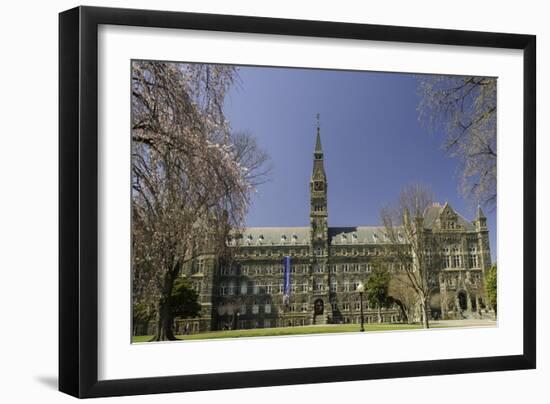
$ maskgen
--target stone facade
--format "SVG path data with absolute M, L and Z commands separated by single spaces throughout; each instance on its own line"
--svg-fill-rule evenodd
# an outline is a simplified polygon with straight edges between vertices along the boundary
M 248 228 L 228 242 L 233 251 L 231 262 L 223 261 L 213 254 L 204 254 L 186 267 L 183 275 L 191 279 L 194 289 L 199 292 L 202 309 L 200 317 L 192 319 L 178 319 L 175 325 L 179 334 L 187 324 L 191 332 L 227 329 L 258 328 L 333 323 L 359 323 L 361 305 L 357 285 L 365 282 L 371 271 L 373 260 L 383 254 L 386 240 L 382 226 L 328 227 L 328 186 L 320 135 L 318 127 L 313 158 L 313 170 L 310 183 L 310 227 Z M 488 232 L 485 216 L 479 207 L 475 221 L 468 222 L 448 204 L 433 204 L 426 211 L 422 220 L 424 235 L 442 240 L 442 266 L 438 272 L 437 286 L 431 300 L 431 315 L 435 318 L 453 319 L 469 317 L 481 317 L 487 313 L 484 285 L 484 272 L 491 264 Z M 291 292 L 288 304 L 283 304 L 283 260 L 285 256 L 291 256 Z M 396 306 L 382 310 L 382 322 L 401 322 L 401 313 Z M 378 311 L 363 301 L 365 322 L 378 322 Z

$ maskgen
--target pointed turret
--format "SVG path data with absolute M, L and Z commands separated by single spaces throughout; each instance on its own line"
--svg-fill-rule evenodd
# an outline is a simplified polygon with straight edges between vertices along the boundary
M 478 205 L 477 210 L 477 214 L 476 219 L 486 219 L 486 218 L 483 211 L 482 210 L 481 205 Z
M 474 223 L 476 226 L 477 231 L 486 230 L 487 226 L 487 220 L 482 209 L 480 205 L 479 204 L 477 208 L 476 221 L 475 219 Z

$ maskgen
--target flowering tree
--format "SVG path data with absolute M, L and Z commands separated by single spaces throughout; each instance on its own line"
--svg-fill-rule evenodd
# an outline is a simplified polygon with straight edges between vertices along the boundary
M 223 99 L 236 74 L 235 68 L 229 66 L 138 61 L 132 63 L 132 248 L 134 305 L 145 301 L 156 308 L 157 330 L 154 340 L 175 340 L 172 327 L 172 304 L 174 284 L 184 265 L 202 251 L 225 252 L 228 232 L 242 226 L 253 189 L 267 174 L 262 168 L 267 158 L 248 134 L 232 135 L 223 113 Z
M 446 133 L 446 139 L 443 146 L 450 155 L 459 159 L 462 165 L 461 176 L 461 190 L 464 196 L 468 197 L 474 204 L 482 204 L 490 208 L 496 208 L 497 152 L 496 138 L 497 98 L 497 79 L 488 77 L 428 75 L 420 77 L 419 88 L 421 99 L 419 106 L 420 119 L 424 122 L 434 131 L 442 131 Z

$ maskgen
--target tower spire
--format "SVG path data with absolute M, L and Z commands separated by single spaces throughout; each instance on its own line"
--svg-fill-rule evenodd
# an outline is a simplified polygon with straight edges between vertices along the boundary
M 316 118 L 317 121 L 316 122 L 317 129 L 316 134 L 316 139 L 315 154 L 321 154 L 321 159 L 322 157 L 322 152 L 323 154 L 322 148 L 320 134 L 320 115 L 321 114 L 317 113 Z

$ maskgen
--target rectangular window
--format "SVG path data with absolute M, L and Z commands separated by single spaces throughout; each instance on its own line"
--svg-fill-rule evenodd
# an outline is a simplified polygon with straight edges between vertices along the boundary
M 265 304 L 264 311 L 266 314 L 270 314 L 271 312 L 271 305 L 269 304 Z
M 253 304 L 252 307 L 252 313 L 254 314 L 258 314 L 259 312 L 259 305 L 257 304 Z
M 454 268 L 458 268 L 461 267 L 461 259 L 460 255 L 453 255 L 453 262 L 452 260 L 453 266 Z

